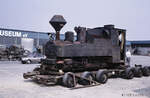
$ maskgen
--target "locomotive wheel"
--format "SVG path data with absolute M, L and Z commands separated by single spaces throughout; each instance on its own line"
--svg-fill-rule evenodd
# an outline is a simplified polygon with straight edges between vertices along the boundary
M 141 68 L 139 67 L 135 67 L 134 70 L 134 76 L 137 77 L 142 77 L 143 74 Z
M 93 77 L 92 73 L 85 71 L 87 72 L 85 72 L 80 76 L 83 78 L 89 79 L 87 80 L 84 79 L 81 79 L 79 82 L 79 84 L 84 85 L 90 85 L 92 83 L 89 81 L 88 80 L 92 80 L 95 78 Z
M 134 75 L 133 70 L 133 68 L 129 67 L 130 68 L 126 68 L 125 71 L 125 78 L 128 79 L 133 79 Z
M 72 74 L 74 73 L 67 72 L 69 73 L 65 73 L 65 75 L 63 77 L 63 82 L 64 86 L 65 86 L 69 88 L 75 87 L 76 86 L 76 82 L 75 84 L 76 80 L 75 82 Z
M 142 68 L 143 75 L 146 76 L 150 76 L 150 69 L 146 66 Z
M 98 82 L 103 84 L 107 82 L 108 78 L 106 71 L 100 70 L 98 71 L 97 71 L 96 75 L 96 79 Z

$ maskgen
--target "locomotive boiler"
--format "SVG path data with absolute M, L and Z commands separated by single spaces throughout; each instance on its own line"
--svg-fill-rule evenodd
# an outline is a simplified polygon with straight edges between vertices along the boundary
M 122 76 L 128 79 L 132 79 L 135 76 L 149 75 L 150 73 L 150 72 L 149 68 L 145 67 L 143 68 L 138 66 L 133 68 L 128 65 L 126 65 L 125 60 L 126 55 L 125 54 L 126 50 L 125 46 L 126 40 L 126 30 L 117 28 L 116 29 L 114 25 L 104 25 L 104 27 L 89 28 L 81 27 L 75 27 L 74 29 L 76 33 L 76 35 L 74 35 L 75 33 L 68 30 L 65 34 L 65 38 L 64 40 L 60 39 L 60 31 L 62 27 L 66 24 L 66 20 L 60 15 L 55 15 L 50 21 L 50 23 L 54 28 L 56 32 L 56 35 L 52 34 L 49 34 L 50 38 L 50 39 L 46 44 L 44 48 L 45 52 L 46 58 L 41 60 L 41 65 L 33 70 L 33 72 L 28 72 L 23 74 L 23 75 L 25 79 L 30 78 L 44 84 L 62 84 L 68 87 L 74 87 L 78 84 L 83 85 L 90 85 L 102 83 L 106 83 L 108 78 L 112 76 Z M 143 71 L 144 73 L 141 72 Z

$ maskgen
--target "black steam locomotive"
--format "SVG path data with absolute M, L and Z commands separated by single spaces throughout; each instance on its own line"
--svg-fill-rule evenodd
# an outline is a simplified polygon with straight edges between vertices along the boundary
M 89 85 L 101 83 L 105 83 L 109 77 L 116 75 L 119 76 L 123 76 L 129 79 L 132 79 L 134 75 L 137 76 L 141 76 L 142 74 L 142 69 L 143 68 L 139 67 L 132 68 L 125 64 L 125 54 L 126 30 L 122 29 L 115 28 L 114 25 L 104 25 L 104 27 L 99 27 L 90 29 L 90 28 L 79 27 L 75 27 L 74 29 L 77 35 L 76 36 L 76 40 L 73 38 L 75 38 L 74 33 L 69 31 L 65 33 L 65 39 L 63 40 L 60 39 L 60 35 L 59 33 L 61 29 L 66 23 L 65 19 L 60 15 L 56 15 L 51 19 L 50 23 L 54 28 L 56 31 L 56 37 L 53 36 L 53 34 L 50 34 L 50 40 L 46 43 L 45 48 L 45 54 L 47 58 L 42 60 L 41 61 L 41 65 L 37 68 L 35 68 L 33 72 L 29 72 L 24 74 L 24 78 L 31 78 L 45 84 L 58 83 L 63 83 L 65 86 L 70 87 L 74 87 L 78 83 L 84 85 Z M 150 73 L 148 68 L 144 68 L 145 71 L 146 69 L 146 74 L 144 73 L 145 75 L 149 75 Z

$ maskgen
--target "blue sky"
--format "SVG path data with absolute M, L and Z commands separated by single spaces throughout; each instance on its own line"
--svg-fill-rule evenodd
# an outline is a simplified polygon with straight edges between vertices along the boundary
M 126 29 L 127 31 L 127 39 L 130 40 L 150 40 L 150 0 L 0 0 L 0 28 L 5 28 L 27 30 L 46 32 L 52 32 L 55 30 L 50 26 L 49 21 L 53 15 L 58 14 L 59 14 L 63 15 L 68 23 L 65 26 L 62 30 L 61 33 L 63 33 L 67 31 L 73 31 L 74 26 L 82 26 L 87 27 L 89 28 L 102 26 L 106 24 L 115 24 L 116 27 Z

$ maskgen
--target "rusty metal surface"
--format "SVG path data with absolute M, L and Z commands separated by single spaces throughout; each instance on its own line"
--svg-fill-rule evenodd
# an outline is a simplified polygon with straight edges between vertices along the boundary
M 56 40 L 50 40 L 46 43 L 45 47 L 45 51 L 46 59 L 42 60 L 42 62 L 40 66 L 40 70 L 35 74 L 30 74 L 26 73 L 24 78 L 30 77 L 39 82 L 44 84 L 51 83 L 49 82 L 57 83 L 58 76 L 64 77 L 63 76 L 68 76 L 64 73 L 70 72 L 75 73 L 75 75 L 73 75 L 74 79 L 74 84 L 76 78 L 81 78 L 81 77 L 77 75 L 78 72 L 82 72 L 87 71 L 91 72 L 106 68 L 109 69 L 113 69 L 122 68 L 122 64 L 125 68 L 125 40 L 126 42 L 125 33 L 126 33 L 124 29 L 119 29 L 114 27 L 116 26 L 112 25 L 104 25 L 104 27 L 89 28 L 81 27 L 75 27 L 74 29 L 77 34 L 77 39 L 78 40 L 74 41 L 74 36 L 73 32 L 66 32 L 65 36 L 65 40 L 60 40 L 60 34 L 59 34 L 62 27 L 67 23 L 63 16 L 59 15 L 54 15 L 50 21 L 50 23 L 54 28 L 56 32 Z M 98 83 L 94 80 L 92 80 L 84 79 L 90 81 L 91 87 L 93 84 L 97 85 Z M 118 36 L 122 36 L 121 40 Z M 53 74 L 54 72 L 59 73 L 57 74 Z M 64 82 L 60 78 L 61 82 Z M 66 77 L 64 78 L 67 79 Z
M 53 27 L 55 29 L 56 33 L 56 40 L 60 40 L 60 31 L 63 26 L 67 23 L 65 19 L 64 19 L 62 15 L 54 15 L 50 21 L 49 22 Z
M 79 28 L 83 31 L 80 32 L 76 30 L 78 32 L 77 35 L 77 42 L 76 41 L 72 43 L 68 43 L 64 41 L 54 41 L 55 44 L 57 49 L 55 49 L 56 51 L 56 56 L 61 57 L 93 57 L 97 56 L 101 57 L 106 56 L 112 57 L 112 63 L 119 63 L 121 59 L 120 48 L 121 46 L 119 44 L 119 34 L 118 29 L 113 28 L 110 30 L 105 27 L 104 27 L 89 29 L 86 32 L 86 29 L 82 30 L 82 27 Z M 79 42 L 81 43 L 77 44 L 75 43 Z M 125 49 L 124 47 L 123 49 Z M 77 27 L 76 28 L 77 30 Z M 106 32 L 107 31 L 109 32 Z M 106 33 L 108 34 L 105 34 Z

